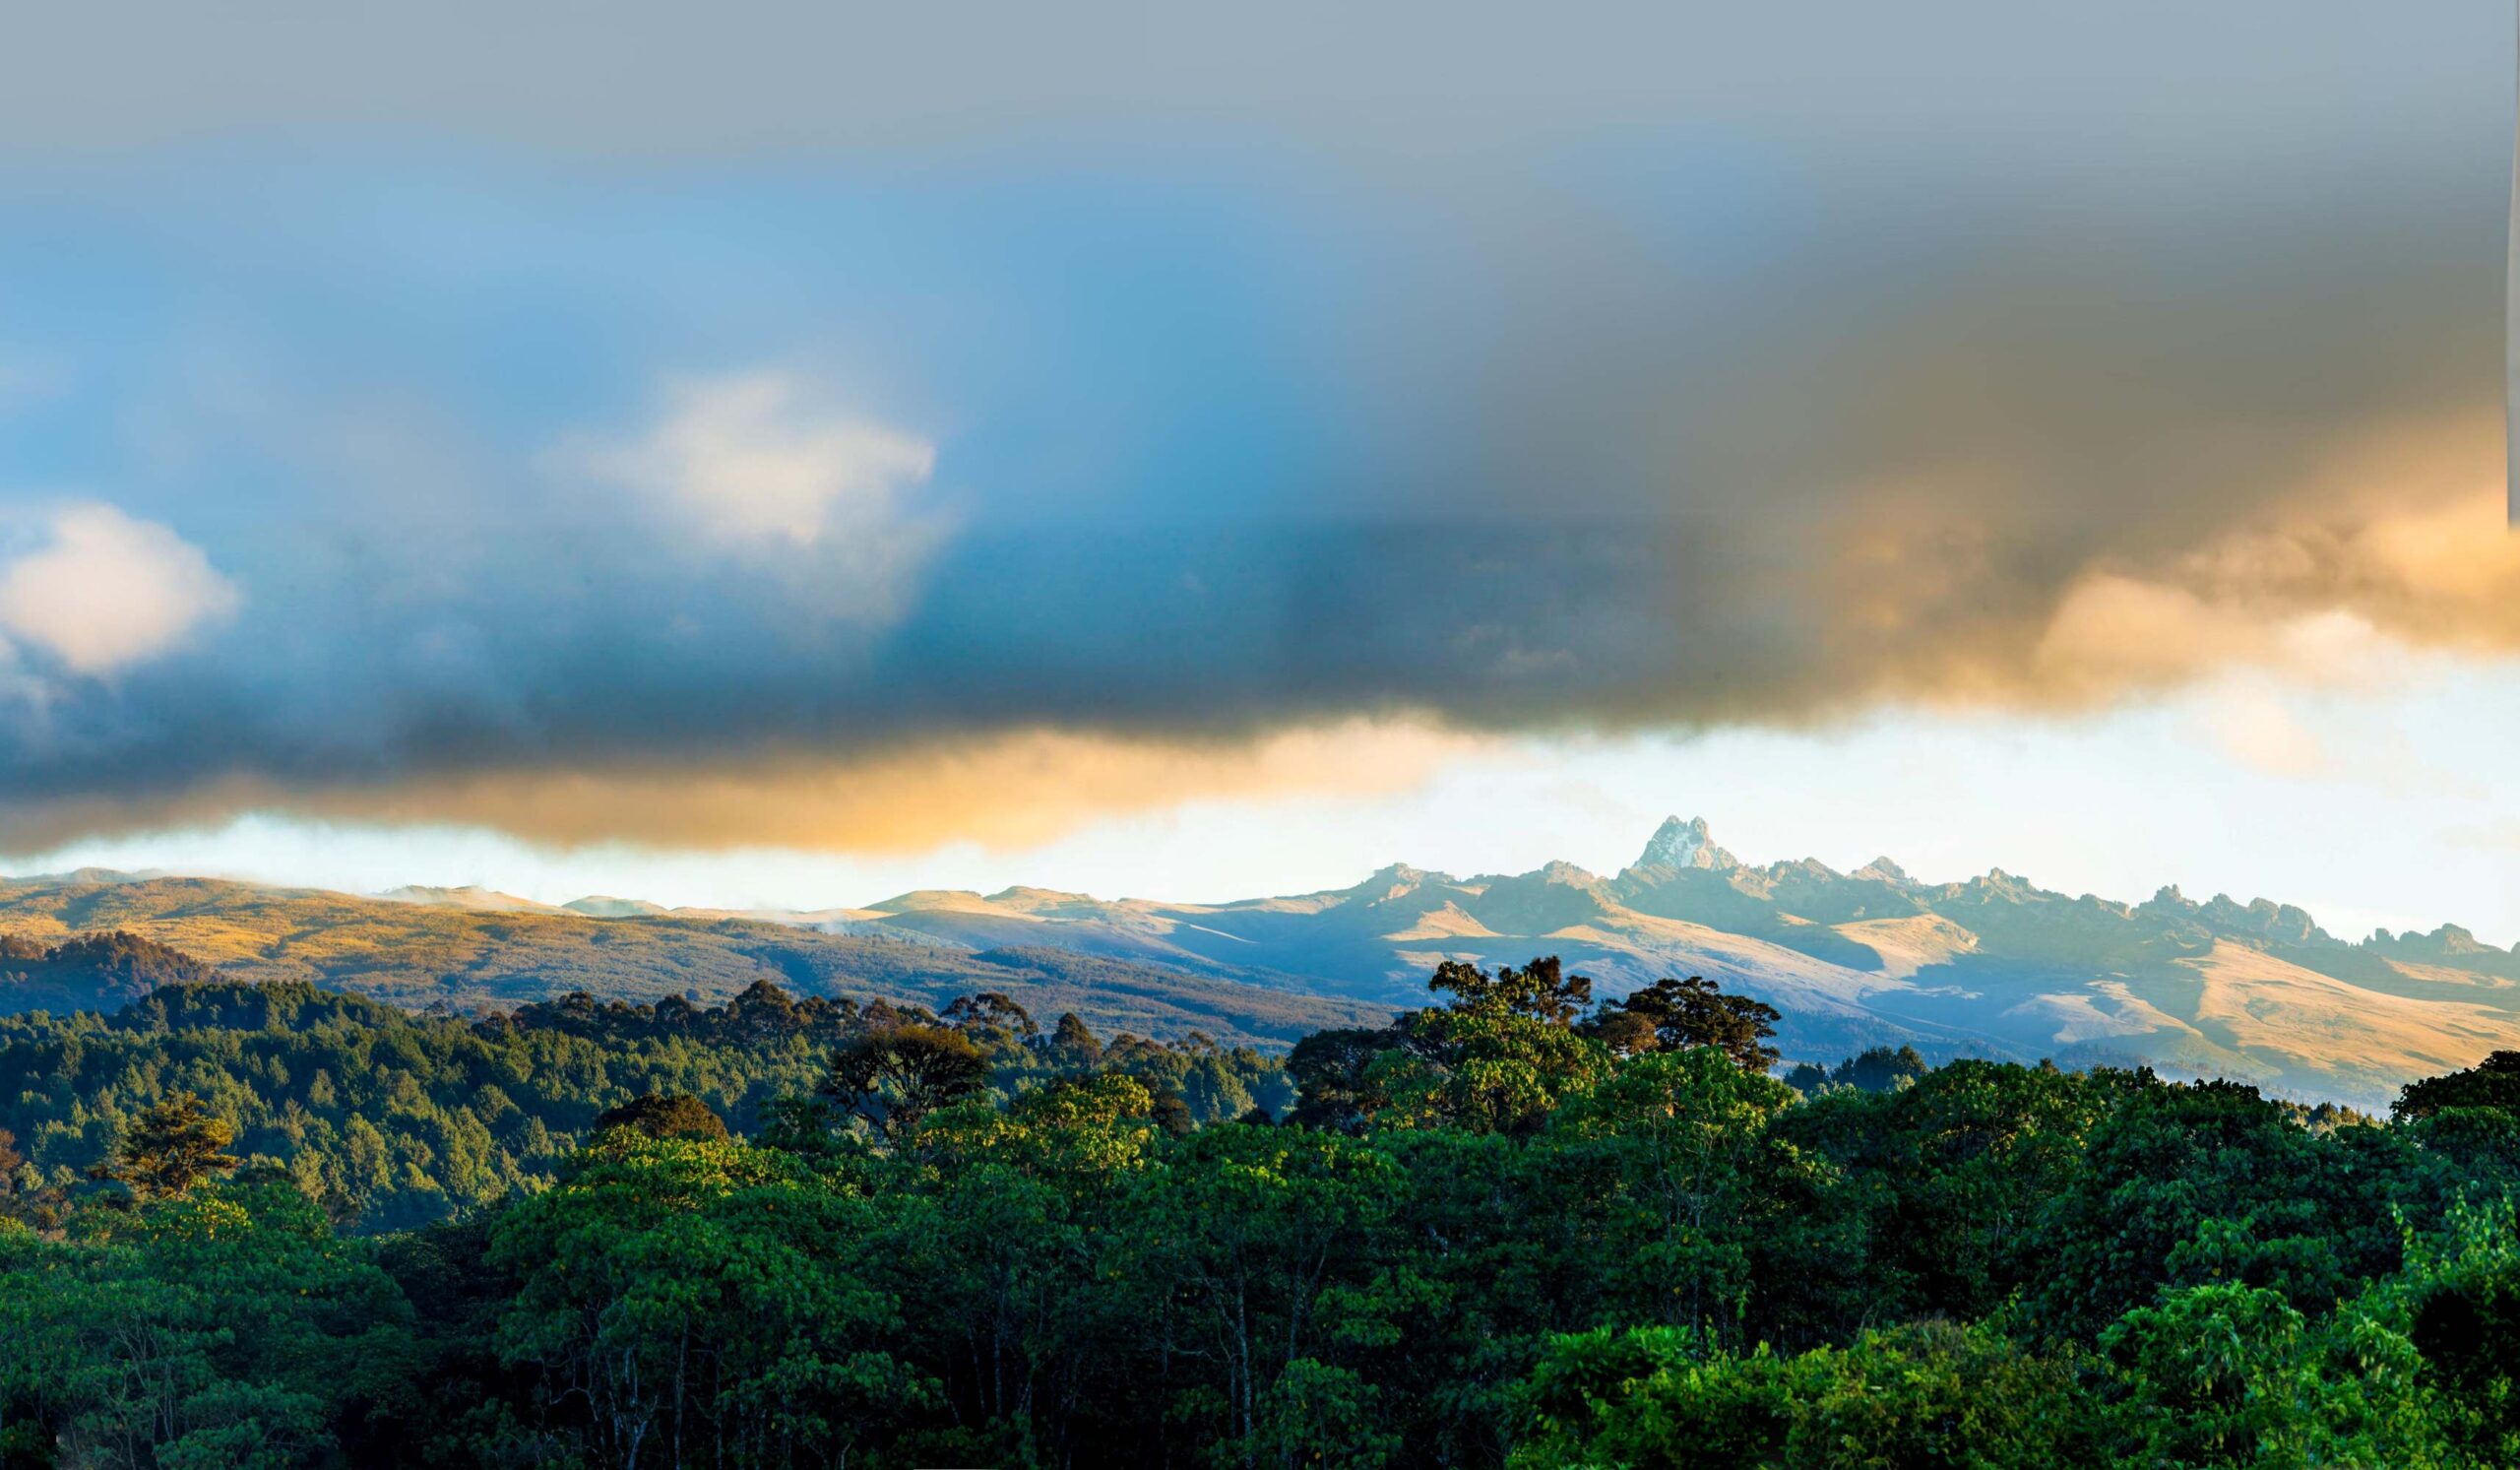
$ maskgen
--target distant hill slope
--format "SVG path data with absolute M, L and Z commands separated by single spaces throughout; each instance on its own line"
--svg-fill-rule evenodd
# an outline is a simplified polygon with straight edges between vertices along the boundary
M 978 952 L 902 936 L 841 934 L 752 920 L 657 917 L 614 919 L 266 888 L 221 880 L 80 874 L 63 879 L 0 880 L 0 952 L 36 954 L 86 931 L 116 930 L 185 952 L 238 981 L 294 980 L 363 994 L 409 1009 L 505 1007 L 584 990 L 607 998 L 650 1000 L 673 993 L 719 1002 L 765 977 L 797 993 L 935 1002 L 984 990 L 1003 991 L 1046 1018 L 1072 1008 L 1098 1030 L 1173 1038 L 1195 1028 L 1223 1042 L 1284 1043 L 1324 1026 L 1382 1023 L 1391 1007 L 1046 947 Z M 137 984 L 124 973 L 0 957 L 0 1012 L 114 1008 L 162 982 L 205 978 L 201 966 Z
M 1884 858 L 1845 874 L 1810 860 L 1752 866 L 1716 845 L 1704 822 L 1672 819 L 1614 876 L 1554 863 L 1528 873 L 1459 877 L 1394 863 L 1350 888 L 1210 905 L 1104 899 L 1042 888 L 915 891 L 862 908 L 739 917 L 604 897 L 554 908 L 472 889 L 402 889 L 389 901 L 189 879 L 99 874 L 0 882 L 0 930 L 44 938 L 117 927 L 181 947 L 244 978 L 307 979 L 410 1006 L 506 1004 L 581 989 L 640 999 L 687 991 L 722 998 L 765 974 L 805 992 L 936 998 L 979 989 L 1009 990 L 1036 1009 L 1075 1008 L 1099 1029 L 1278 1040 L 1425 1002 L 1425 976 L 1446 958 L 1499 965 L 1554 953 L 1612 996 L 1665 975 L 1703 975 L 1777 1005 L 1788 1057 L 1827 1060 L 1874 1043 L 2074 1064 L 2146 1062 L 2173 1076 L 2234 1076 L 2288 1095 L 2382 1106 L 2404 1080 L 2468 1065 L 2495 1048 L 2520 1048 L 2520 958 L 2455 927 L 2344 942 L 2293 906 L 2162 892 L 2138 904 L 2054 892 L 1998 869 L 1959 883 L 1923 884 Z
M 77 935 L 55 945 L 25 936 L 0 934 L 0 1014 L 33 1011 L 113 1010 L 163 986 L 200 983 L 214 978 L 213 969 L 170 947 L 124 931 Z
M 1922 884 L 1886 858 L 1845 874 L 1810 860 L 1750 866 L 1716 844 L 1704 822 L 1672 819 L 1656 832 L 1634 863 L 1608 877 L 1557 863 L 1524 874 L 1456 877 L 1395 863 L 1348 889 L 1216 905 L 1112 902 L 1040 889 L 912 893 L 853 913 L 853 928 L 998 944 L 1020 929 L 1030 942 L 1235 974 L 1266 974 L 1400 1004 L 1419 1003 L 1426 972 L 1443 958 L 1498 965 L 1555 953 L 1613 995 L 1663 975 L 1702 974 L 1778 1005 L 1787 1055 L 1822 1058 L 1877 1041 L 2063 1063 L 2147 1062 L 2172 1075 L 2228 1075 L 2294 1095 L 2383 1105 L 2401 1082 L 2520 1045 L 2520 958 L 2454 927 L 2347 942 L 2326 933 L 2300 909 L 2268 901 L 2191 900 L 2170 888 L 2139 904 L 2056 893 L 1998 869 L 1961 883 Z

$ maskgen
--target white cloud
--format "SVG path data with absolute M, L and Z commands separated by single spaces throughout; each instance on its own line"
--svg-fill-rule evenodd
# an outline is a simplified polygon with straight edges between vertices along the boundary
M 810 553 L 820 602 L 843 616 L 887 613 L 943 528 L 905 501 L 933 475 L 936 446 L 923 437 L 837 409 L 797 379 L 775 371 L 683 381 L 671 387 L 664 415 L 646 433 L 626 439 L 583 440 L 562 446 L 555 460 L 562 468 L 639 496 L 668 516 L 675 533 L 724 551 Z
M 800 385 L 786 376 L 767 373 L 682 383 L 672 391 L 670 415 L 643 439 L 597 449 L 587 459 L 590 467 L 618 483 L 660 496 L 694 514 L 711 533 L 734 540 L 782 540 L 799 545 L 861 533 L 894 517 L 902 489 L 926 481 L 934 468 L 935 446 L 923 439 L 875 422 L 820 412 Z
M 84 501 L 59 507 L 48 518 L 44 543 L 0 565 L 0 629 L 19 643 L 43 651 L 79 674 L 103 674 L 168 652 L 204 623 L 231 613 L 239 600 L 235 586 L 212 567 L 204 553 L 162 525 L 132 518 L 111 505 Z

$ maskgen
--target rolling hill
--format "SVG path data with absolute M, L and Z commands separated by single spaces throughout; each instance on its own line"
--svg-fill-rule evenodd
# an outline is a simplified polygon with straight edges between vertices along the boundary
M 1751 866 L 1715 844 L 1704 822 L 1671 820 L 1614 876 L 1554 863 L 1526 873 L 1459 877 L 1395 863 L 1347 888 L 1205 906 L 1040 889 L 914 891 L 860 908 L 734 915 L 600 897 L 556 907 L 475 889 L 405 889 L 379 899 L 200 879 L 92 873 L 0 882 L 0 933 L 44 945 L 90 930 L 121 929 L 184 950 L 238 978 L 306 980 L 414 1008 L 503 1006 L 579 990 L 639 999 L 679 992 L 715 1000 L 765 977 L 805 993 L 933 999 L 980 989 L 1005 990 L 1038 1011 L 1076 1010 L 1099 1029 L 1281 1042 L 1320 1026 L 1368 1023 L 1424 1000 L 1424 976 L 1446 958 L 1496 966 L 1555 953 L 1611 996 L 1665 975 L 1703 975 L 1778 1006 L 1787 1056 L 1824 1060 L 1872 1044 L 2077 1064 L 2147 1063 L 2172 1076 L 2228 1075 L 2293 1096 L 2383 1105 L 2406 1079 L 2467 1065 L 2495 1048 L 2520 1048 L 2520 958 L 2454 927 L 2341 941 L 2295 906 L 2160 892 L 2139 904 L 2049 891 L 1999 869 L 1960 882 L 1924 884 L 1885 858 L 1844 874 L 1811 860 Z
M 1323 1026 L 1380 1023 L 1389 1007 L 1054 947 L 975 949 L 903 934 L 846 934 L 741 918 L 671 916 L 612 919 L 457 900 L 445 904 L 274 888 L 209 879 L 82 872 L 64 877 L 0 881 L 0 1011 L 111 1009 L 152 987 L 100 972 L 90 986 L 69 966 L 9 959 L 14 953 L 84 952 L 80 935 L 119 933 L 183 952 L 231 980 L 307 982 L 415 1010 L 507 1008 L 579 991 L 644 1002 L 671 994 L 714 1004 L 766 978 L 796 993 L 938 1002 L 979 991 L 1002 991 L 1046 1018 L 1073 1009 L 1103 1035 L 1125 1030 L 1168 1040 L 1195 1029 L 1223 1042 L 1285 1043 Z M 197 966 L 166 981 L 205 978 Z

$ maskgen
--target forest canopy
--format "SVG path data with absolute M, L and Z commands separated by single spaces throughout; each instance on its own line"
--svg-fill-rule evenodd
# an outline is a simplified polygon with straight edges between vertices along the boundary
M 1313 1034 L 1282 1059 L 1203 1040 L 1102 1037 L 1070 1015 L 1045 1025 L 1002 994 L 975 993 L 937 1010 L 794 998 L 766 984 L 718 1008 L 568 998 L 475 1021 L 410 1016 L 298 986 L 181 985 L 116 1012 L 0 1021 L 7 1192 L 0 1260 L 0 1456 L 13 1465 L 915 1465 L 1310 1467 L 2505 1465 L 2519 1460 L 2520 1112 L 2505 1058 L 2412 1086 L 2390 1120 L 2268 1100 L 2242 1085 L 1880 1052 L 1783 1068 L 1757 1002 L 1686 977 L 1608 1000 L 1546 958 L 1493 972 L 1450 964 L 1391 1026 Z

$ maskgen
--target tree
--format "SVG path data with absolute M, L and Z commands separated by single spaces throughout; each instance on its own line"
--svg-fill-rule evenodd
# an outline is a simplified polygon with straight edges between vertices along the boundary
M 1402 1177 L 1391 1156 L 1369 1144 L 1313 1130 L 1218 1127 L 1201 1130 L 1177 1146 L 1166 1169 L 1147 1171 L 1127 1207 L 1142 1279 L 1169 1286 L 1166 1350 L 1178 1361 L 1199 1363 L 1209 1438 L 1228 1465 L 1307 1463 L 1321 1444 L 1300 1427 L 1307 1418 L 1353 1432 L 1364 1411 L 1362 1387 L 1312 1366 L 1327 1338 L 1321 1309 L 1324 1296 L 1342 1278 L 1354 1279 L 1401 1193 Z
M 1109 1268 L 1127 1198 L 1160 1147 L 1155 1099 L 1139 1080 L 1106 1072 L 1051 1081 L 1023 1093 L 1003 1110 L 976 1102 L 940 1112 L 921 1125 L 916 1164 L 892 1162 L 888 1232 L 873 1245 L 879 1257 L 903 1273 L 905 1301 L 914 1302 L 915 1362 L 932 1366 L 969 1438 L 922 1445 L 920 1464 L 1055 1464 L 1065 1458 L 1054 1446 L 1071 1442 L 1078 1420 L 1106 1415 L 1124 1398 L 1149 1315 L 1132 1282 Z
M 1807 1341 L 1818 1335 L 1802 1310 L 1782 1310 L 1851 1268 L 1857 1259 L 1831 1196 L 1838 1176 L 1825 1160 L 1786 1141 L 1774 1124 L 1796 1102 L 1796 1094 L 1775 1079 L 1737 1067 L 1718 1049 L 1703 1047 L 1638 1056 L 1566 1100 L 1550 1126 L 1558 1168 L 1579 1172 L 1584 1186 L 1570 1206 L 1595 1220 L 1602 1259 L 1596 1269 L 1615 1301 L 1637 1304 L 1633 1310 L 1741 1346 L 1786 1335 Z
M 233 1124 L 207 1113 L 198 1097 L 189 1091 L 177 1093 L 145 1111 L 122 1137 L 113 1162 L 101 1171 L 103 1176 L 122 1182 L 144 1200 L 182 1194 L 207 1176 L 235 1169 L 241 1161 L 224 1152 L 237 1136 Z
M 1073 1010 L 1060 1015 L 1051 1034 L 1043 1048 L 1045 1058 L 1057 1066 L 1077 1071 L 1101 1066 L 1104 1054 L 1103 1044 Z
M 2320 1464 L 2380 1463 L 2474 1466 L 2520 1464 L 2520 1217 L 2510 1196 L 2481 1204 L 2453 1203 L 2438 1234 L 2410 1236 L 2406 1266 L 2341 1309 L 2330 1326 L 2321 1385 L 2334 1427 L 2382 1453 L 2327 1454 Z M 2424 1457 L 2422 1448 L 2438 1448 L 2438 1458 Z
M 84 1217 L 62 1241 L 0 1237 L 0 1463 L 114 1467 L 270 1467 L 379 1462 L 373 1438 L 409 1406 L 414 1370 L 407 1306 L 360 1243 L 337 1238 L 316 1206 L 286 1184 L 218 1183 Z
M 1787 1463 L 1821 1470 L 1869 1470 L 1889 1466 L 1949 1467 L 1973 1470 L 2045 1470 L 2050 1466 L 2108 1464 L 2100 1407 L 2077 1380 L 2070 1362 L 2032 1355 L 1993 1325 L 1929 1320 L 1862 1334 L 1850 1348 L 1810 1354 L 1826 1374 L 1821 1390 L 1799 1411 Z
M 2101 1081 L 2126 1091 L 2086 1134 L 2076 1168 L 2042 1208 L 2028 1246 L 2039 1255 L 2028 1303 L 2044 1327 L 2092 1336 L 2130 1309 L 2151 1303 L 2160 1288 L 2231 1282 L 2272 1289 L 2302 1310 L 2330 1305 L 2354 1286 L 2395 1265 L 2402 1246 L 2387 1184 L 2403 1171 L 2405 1144 L 2371 1129 L 2349 1129 L 2325 1136 L 2308 1134 L 2250 1087 L 2236 1083 L 2161 1084 L 2146 1073 Z
M 1905 1089 L 1876 1093 L 1842 1087 L 1803 1101 L 1777 1119 L 1778 1135 L 1833 1162 L 1857 1182 L 1869 1257 L 1863 1287 L 1849 1304 L 1845 1326 L 1888 1314 L 1971 1318 L 1995 1310 L 2014 1290 L 2038 1284 L 2050 1260 L 2030 1248 L 2041 1211 L 2071 1188 L 2084 1167 L 2084 1133 L 2112 1100 L 2109 1083 L 2057 1070 L 1965 1058 L 1928 1072 Z
M 2408 1083 L 2392 1107 L 2392 1115 L 2401 1120 L 2423 1119 L 2451 1109 L 2491 1109 L 2520 1116 L 2520 1051 L 2495 1051 L 2473 1068 Z
M 2158 1305 L 2134 1309 L 2100 1334 L 2100 1344 L 2130 1395 L 2129 1416 L 2143 1426 L 2155 1451 L 2144 1462 L 2181 1465 L 2299 1465 L 2316 1462 L 2305 1452 L 2315 1424 L 2308 1410 L 2318 1397 L 2319 1372 L 2303 1316 L 2275 1292 L 2232 1282 L 2163 1292 Z
M 700 1100 L 687 1094 L 663 1094 L 652 1092 L 607 1110 L 596 1118 L 596 1128 L 630 1127 L 652 1138 L 679 1137 L 722 1140 L 730 1136 L 723 1119 Z
M 785 991 L 767 980 L 758 980 L 728 1002 L 724 1020 L 728 1031 L 754 1041 L 768 1041 L 787 1035 L 795 1028 L 797 1006 Z
M 984 991 L 955 998 L 942 1013 L 940 1019 L 964 1034 L 984 1051 L 994 1054 L 1018 1053 L 1038 1037 L 1040 1029 L 1029 1012 L 1011 997 L 996 991 Z
M 648 1137 L 616 1128 L 576 1158 L 558 1184 L 506 1210 L 493 1227 L 488 1262 L 517 1278 L 494 1332 L 500 1360 L 573 1412 L 547 1420 L 559 1443 L 509 1445 L 496 1462 L 631 1467 L 714 1463 L 760 1466 L 856 1463 L 852 1456 L 915 1424 L 936 1386 L 886 1350 L 902 1310 L 878 1283 L 875 1206 L 791 1157 L 730 1141 Z
M 1298 1089 L 1298 1101 L 1289 1120 L 1312 1126 L 1353 1132 L 1364 1128 L 1390 1101 L 1373 1068 L 1379 1058 L 1406 1046 L 1409 1034 L 1398 1026 L 1374 1029 L 1350 1028 L 1316 1031 L 1295 1042 L 1286 1064 Z
M 1712 982 L 1694 975 L 1683 982 L 1667 977 L 1620 999 L 1606 1002 L 1588 1029 L 1621 1055 L 1716 1046 L 1746 1070 L 1765 1072 L 1779 1060 L 1779 1053 L 1765 1044 L 1774 1034 L 1779 1011 L 1748 996 L 1726 994 Z
M 1632 1465 L 1713 1470 L 1777 1465 L 1793 1428 L 1798 1387 L 1807 1393 L 1816 1376 L 1804 1364 L 1763 1352 L 1741 1357 L 1709 1356 L 1694 1335 L 1670 1327 L 1616 1329 L 1606 1327 L 1554 1338 L 1518 1394 L 1526 1431 L 1511 1463 L 1515 1470 L 1558 1470 L 1558 1466 Z
M 937 1109 L 976 1095 L 985 1084 L 991 1067 L 976 1046 L 960 1032 L 920 1024 L 907 1024 L 865 1034 L 836 1051 L 818 1091 L 899 1139 L 916 1127 L 918 1121 Z
M 1448 1010 L 1462 1014 L 1493 1012 L 1559 1026 L 1568 1026 L 1591 1000 L 1592 983 L 1588 977 L 1564 975 L 1560 960 L 1553 956 L 1534 959 L 1525 968 L 1501 967 L 1492 975 L 1467 962 L 1441 961 L 1428 984 L 1429 991 L 1452 995 Z
M 1464 962 L 1444 962 L 1429 981 L 1429 990 L 1452 994 L 1446 1007 L 1414 1012 L 1404 1020 L 1409 1054 L 1367 1068 L 1368 1079 L 1385 1079 L 1395 1120 L 1418 1126 L 1447 1124 L 1476 1130 L 1527 1134 L 1542 1127 L 1560 1096 L 1601 1076 L 1609 1059 L 1606 1048 L 1573 1030 L 1572 1022 L 1591 998 L 1591 980 L 1564 974 L 1557 958 L 1546 956 L 1518 969 L 1504 966 L 1491 975 Z
M 1873 1047 L 1844 1061 L 1831 1075 L 1830 1080 L 1867 1092 L 1890 1092 L 1926 1075 L 1931 1070 L 1911 1045 L 1893 1050 L 1887 1047 Z
M 1702 1340 L 1675 1328 L 1602 1330 L 1555 1339 L 1524 1390 L 1530 1433 L 1510 1461 L 1514 1470 L 1606 1465 L 1772 1470 L 2041 1470 L 2052 1465 L 2113 1463 L 2099 1451 L 2100 1412 L 2065 1363 L 2032 1356 L 1989 1326 L 1925 1322 L 1861 1335 L 1851 1345 L 1783 1358 L 1764 1348 L 1741 1354 L 1707 1351 Z

